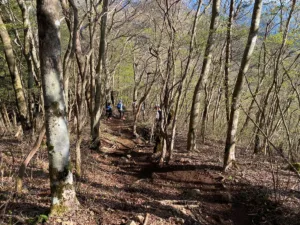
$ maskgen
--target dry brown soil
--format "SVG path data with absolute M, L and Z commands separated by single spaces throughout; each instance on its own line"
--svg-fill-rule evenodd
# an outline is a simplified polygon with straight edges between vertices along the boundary
M 83 176 L 76 179 L 77 196 L 82 208 L 65 219 L 74 222 L 69 224 L 125 224 L 132 220 L 137 224 L 142 224 L 146 214 L 148 219 L 147 225 L 185 224 L 218 225 L 285 224 L 298 224 L 300 200 L 299 183 L 294 175 L 289 171 L 284 169 L 280 158 L 273 156 L 273 161 L 269 157 L 259 156 L 253 157 L 249 149 L 238 149 L 237 156 L 240 163 L 239 169 L 223 173 L 221 167 L 223 144 L 213 141 L 209 141 L 199 147 L 199 151 L 192 153 L 186 153 L 185 138 L 180 136 L 176 140 L 176 150 L 173 159 L 169 165 L 160 167 L 150 162 L 153 146 L 141 140 L 132 138 L 130 130 L 131 121 L 124 121 L 114 118 L 110 121 L 103 121 L 103 129 L 102 152 L 94 151 L 89 149 L 89 131 L 87 126 L 82 146 L 83 164 Z M 14 191 L 14 178 L 19 165 L 22 160 L 29 151 L 33 142 L 26 140 L 19 141 L 10 136 L 0 138 L 1 164 L 2 176 L 0 186 L 0 224 L 29 224 L 36 219 L 38 215 L 47 215 L 50 204 L 50 193 L 48 175 L 47 153 L 44 145 L 29 165 L 24 183 L 24 192 L 22 196 L 15 196 Z M 75 139 L 71 134 L 71 150 L 75 150 Z M 51 220 L 59 224 L 68 224 Z M 272 164 L 276 159 L 276 166 Z

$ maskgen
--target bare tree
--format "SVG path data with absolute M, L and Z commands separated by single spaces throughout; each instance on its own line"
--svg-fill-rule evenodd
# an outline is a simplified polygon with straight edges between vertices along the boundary
M 37 54 L 36 53 L 35 46 L 30 19 L 29 16 L 29 11 L 25 1 L 23 0 L 17 0 L 17 2 L 22 13 L 23 29 L 24 36 L 23 53 L 24 54 L 27 65 L 28 75 L 28 92 L 27 96 L 28 100 L 28 109 L 29 117 L 30 121 L 29 121 L 32 128 L 33 122 L 33 109 L 32 107 L 34 99 L 34 96 L 32 92 L 32 89 L 34 85 L 34 77 L 37 82 L 37 79 L 36 72 L 38 73 L 40 72 L 35 70 L 33 55 Z M 31 130 L 34 132 L 34 129 Z
M 229 122 L 228 123 L 227 135 L 225 148 L 224 159 L 224 170 L 226 170 L 232 166 L 235 162 L 235 157 L 236 135 L 239 118 L 239 108 L 245 74 L 247 73 L 250 63 L 250 59 L 255 47 L 257 37 L 259 28 L 262 6 L 262 0 L 256 0 L 254 5 L 251 24 L 246 47 L 243 56 L 237 79 L 232 97 L 232 102 Z
M 11 39 L 2 18 L 1 13 L 0 14 L 0 36 L 2 40 L 4 47 L 5 56 L 11 77 L 15 94 L 18 111 L 18 115 L 19 119 L 21 122 L 23 129 L 28 129 L 29 125 L 28 124 L 28 115 L 26 99 L 23 91 L 23 87 L 19 70 L 17 65 L 15 56 L 11 42 Z
M 195 88 L 193 96 L 191 111 L 188 134 L 187 147 L 189 151 L 196 150 L 196 145 L 197 127 L 200 115 L 200 109 L 201 93 L 204 89 L 208 79 L 212 57 L 212 52 L 214 48 L 216 31 L 217 30 L 218 22 L 220 7 L 220 0 L 214 0 L 212 7 L 212 14 L 211 18 L 209 35 L 207 41 L 203 62 L 201 73 Z
M 234 0 L 230 0 L 229 15 L 227 25 L 226 44 L 226 48 L 225 67 L 224 66 L 225 73 L 224 80 L 225 96 L 226 116 L 227 121 L 229 121 L 230 112 L 229 99 L 229 73 L 231 52 L 232 32 L 233 19 L 234 9 Z
M 99 54 L 98 63 L 96 69 L 96 79 L 95 77 L 96 91 L 94 101 L 93 119 L 92 136 L 92 143 L 91 148 L 96 149 L 100 148 L 101 144 L 100 139 L 100 118 L 102 113 L 102 109 L 104 105 L 105 100 L 103 99 L 104 97 L 103 91 L 107 84 L 102 82 L 107 80 L 100 75 L 106 74 L 104 75 L 107 76 L 106 59 L 106 38 L 107 20 L 108 4 L 108 0 L 103 0 L 102 13 L 100 28 L 101 33 L 100 36 Z

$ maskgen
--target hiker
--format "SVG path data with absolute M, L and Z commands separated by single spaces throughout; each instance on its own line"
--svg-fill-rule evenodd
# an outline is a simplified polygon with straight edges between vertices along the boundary
M 156 105 L 155 107 L 156 111 L 155 124 L 154 136 L 155 144 L 154 149 L 154 153 L 160 152 L 162 149 L 162 143 L 161 130 L 162 112 L 162 111 L 159 105 Z
M 120 119 L 126 120 L 125 119 L 125 114 L 124 116 L 125 111 L 125 107 L 122 102 L 122 101 L 121 99 L 117 105 L 117 108 L 120 114 Z
M 110 120 L 112 119 L 112 110 L 111 103 L 107 103 L 106 111 L 107 119 Z

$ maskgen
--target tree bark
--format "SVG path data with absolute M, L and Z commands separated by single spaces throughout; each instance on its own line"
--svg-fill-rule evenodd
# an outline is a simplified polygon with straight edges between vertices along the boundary
M 74 24 L 72 22 L 73 16 L 74 18 L 72 8 L 67 5 L 68 1 L 64 0 L 60 0 L 64 16 L 65 16 L 66 23 L 69 30 L 69 37 L 68 46 L 65 53 L 63 63 L 63 85 L 65 92 L 65 96 L 66 112 L 67 114 L 72 111 L 71 106 L 69 103 L 69 81 L 71 70 L 71 66 L 74 61 L 75 53 L 73 43 L 74 45 L 74 37 L 73 28 Z
M 11 122 L 8 116 L 7 110 L 5 104 L 2 102 L 0 102 L 1 103 L 0 107 L 0 111 L 2 118 L 3 121 L 5 126 L 8 130 L 10 130 L 12 126 Z
M 195 88 L 193 98 L 190 118 L 188 134 L 188 138 L 187 147 L 188 151 L 196 150 L 196 145 L 197 127 L 200 115 L 200 110 L 201 92 L 204 88 L 207 81 L 210 69 L 212 58 L 212 53 L 214 48 L 215 40 L 215 35 L 217 28 L 219 15 L 220 5 L 220 0 L 214 0 L 213 2 L 209 36 L 208 36 L 202 68 L 201 73 Z
M 18 117 L 21 123 L 24 130 L 28 129 L 28 114 L 26 100 L 23 90 L 23 87 L 20 74 L 17 66 L 13 49 L 11 42 L 11 39 L 9 35 L 5 25 L 2 19 L 1 12 L 0 15 L 0 36 L 2 40 L 4 49 L 5 56 L 11 77 L 15 94 L 16 96 L 16 100 L 18 111 Z
M 228 19 L 227 26 L 226 45 L 226 50 L 225 65 L 224 70 L 225 68 L 224 84 L 225 92 L 225 99 L 226 117 L 228 123 L 229 121 L 230 116 L 229 89 L 229 71 L 230 65 L 231 43 L 233 17 L 234 9 L 234 0 L 230 0 L 229 16 Z
M 59 0 L 37 0 L 37 12 L 38 30 L 41 66 L 41 72 L 44 100 L 46 133 L 49 162 L 49 169 L 51 192 L 51 215 L 62 215 L 69 211 L 75 210 L 78 204 L 73 183 L 73 175 L 71 171 L 70 151 L 69 153 L 70 144 L 66 116 L 66 108 L 64 98 L 62 79 L 61 47 L 60 40 Z
M 244 77 L 247 72 L 250 63 L 250 59 L 255 47 L 260 21 L 262 6 L 262 0 L 255 0 L 253 11 L 252 20 L 246 47 L 243 56 L 236 83 L 234 89 L 232 97 L 232 102 L 230 115 L 230 119 L 228 125 L 226 142 L 225 147 L 224 160 L 224 164 L 223 169 L 226 170 L 235 162 L 235 157 L 236 135 L 239 118 L 239 107 L 243 84 L 244 82 Z
M 106 84 L 102 84 L 101 74 L 105 69 L 103 65 L 105 65 L 106 61 L 106 53 L 105 55 L 106 49 L 106 36 L 107 18 L 108 4 L 108 0 L 103 0 L 103 6 L 102 11 L 103 15 L 101 18 L 101 23 L 100 27 L 101 31 L 100 37 L 99 56 L 98 65 L 97 63 L 96 72 L 96 80 L 95 84 L 96 86 L 95 101 L 93 115 L 92 139 L 92 143 L 91 148 L 94 149 L 99 149 L 101 145 L 100 138 L 100 118 L 102 113 L 102 109 L 105 101 L 104 102 L 103 95 L 103 89 L 105 89 Z
M 284 48 L 286 44 L 289 27 L 292 16 L 293 13 L 295 8 L 296 0 L 291 1 L 291 7 L 284 31 L 283 34 L 282 41 L 280 47 L 278 51 L 278 54 L 275 60 L 274 70 L 273 75 L 273 79 L 274 79 L 271 85 L 268 89 L 267 93 L 261 107 L 263 108 L 257 112 L 256 119 L 256 123 L 259 124 L 259 129 L 255 127 L 255 137 L 254 154 L 260 153 L 261 149 L 266 149 L 267 141 L 265 137 L 264 139 L 263 146 L 261 143 L 261 138 L 259 137 L 260 133 L 260 129 L 264 130 L 265 129 L 266 134 L 269 134 L 268 129 L 268 124 L 266 120 L 266 112 L 268 104 L 268 102 L 273 102 L 268 100 L 271 94 L 274 87 L 275 87 L 275 93 L 276 91 L 277 81 L 278 77 L 279 69 L 280 62 L 282 61 L 282 56 Z M 267 52 L 265 44 L 265 42 L 263 46 L 264 48 L 264 77 L 267 72 L 266 71 L 266 62 L 265 58 L 267 54 Z M 264 39 L 266 40 L 266 33 Z
M 30 44 L 33 43 L 33 36 L 29 17 L 29 13 L 28 9 L 24 0 L 17 0 L 17 2 L 22 13 L 23 26 L 24 36 L 23 52 L 27 64 L 28 74 L 28 110 L 29 124 L 32 129 L 33 119 L 33 110 L 32 105 L 34 100 L 33 97 L 32 89 L 34 84 L 34 77 L 36 77 L 34 66 L 34 63 L 32 57 L 33 52 L 32 50 L 34 46 L 34 45 Z
M 177 122 L 177 120 L 180 109 L 182 106 L 182 104 L 180 108 L 180 103 L 183 103 L 182 99 L 186 99 L 185 98 L 186 91 L 184 95 L 182 95 L 183 87 L 186 82 L 186 79 L 188 75 L 188 71 L 191 63 L 192 55 L 192 54 L 194 50 L 194 42 L 195 40 L 197 23 L 199 18 L 200 9 L 202 4 L 202 0 L 199 0 L 194 18 L 193 19 L 192 27 L 191 36 L 189 44 L 189 50 L 187 60 L 180 82 L 178 90 L 178 95 L 175 102 L 175 109 L 172 122 L 171 138 L 170 143 L 167 150 L 168 151 L 168 155 L 167 162 L 168 162 L 172 159 L 175 141 Z M 192 79 L 194 72 L 195 67 L 192 72 L 190 80 L 191 79 Z M 195 64 L 196 66 L 198 60 L 197 60 Z M 188 87 L 189 85 L 189 81 L 187 85 Z

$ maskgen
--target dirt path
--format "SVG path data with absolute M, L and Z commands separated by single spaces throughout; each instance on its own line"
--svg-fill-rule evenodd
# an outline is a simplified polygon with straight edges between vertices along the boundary
M 176 149 L 173 160 L 170 165 L 159 168 L 151 163 L 152 146 L 132 137 L 131 132 L 131 121 L 125 121 L 114 118 L 110 121 L 103 121 L 103 144 L 101 152 L 89 150 L 89 131 L 87 127 L 82 145 L 83 167 L 83 176 L 76 183 L 77 195 L 82 207 L 91 211 L 87 212 L 96 218 L 97 224 L 109 225 L 114 224 L 128 224 L 132 221 L 142 225 L 147 214 L 147 225 L 189 224 L 214 225 L 287 224 L 293 225 L 298 223 L 300 212 L 295 205 L 299 205 L 300 199 L 299 192 L 288 189 L 280 192 L 286 200 L 280 204 L 273 201 L 272 186 L 268 164 L 264 163 L 266 159 L 259 159 L 247 158 L 249 154 L 243 150 L 238 152 L 238 157 L 246 166 L 241 166 L 240 170 L 225 174 L 221 172 L 221 156 L 223 149 L 223 143 L 212 142 L 202 145 L 199 151 L 189 154 L 185 151 L 185 137 L 178 136 L 175 143 Z M 24 194 L 18 197 L 14 195 L 14 176 L 23 158 L 30 149 L 31 142 L 21 141 L 14 141 L 13 137 L 0 138 L 1 168 L 3 172 L 0 185 L 0 224 L 32 224 L 31 221 L 39 215 L 46 215 L 50 206 L 50 192 L 48 174 L 47 152 L 44 145 L 29 166 L 24 181 Z M 286 179 L 291 186 L 295 187 L 296 182 L 287 170 L 279 170 L 280 179 Z M 75 149 L 75 135 L 71 135 L 71 150 Z M 73 221 L 79 221 L 78 215 L 74 215 Z M 87 221 L 78 224 L 95 224 Z
M 251 224 L 245 210 L 241 206 L 233 204 L 231 194 L 221 182 L 219 172 L 221 168 L 216 166 L 201 164 L 199 160 L 196 156 L 192 156 L 186 157 L 187 153 L 176 151 L 174 161 L 169 165 L 165 167 L 159 168 L 151 163 L 149 159 L 152 152 L 152 147 L 145 144 L 137 145 L 132 138 L 129 131 L 131 122 L 114 119 L 105 123 L 106 136 L 103 142 L 104 145 L 102 154 L 94 152 L 90 152 L 85 159 L 85 163 L 87 167 L 84 171 L 94 171 L 94 173 L 85 174 L 79 189 L 80 200 L 98 214 L 101 215 L 99 219 L 100 224 L 121 224 L 133 219 L 137 222 L 136 216 L 145 217 L 146 213 L 149 214 L 149 219 L 148 224 L 242 224 L 244 225 Z

